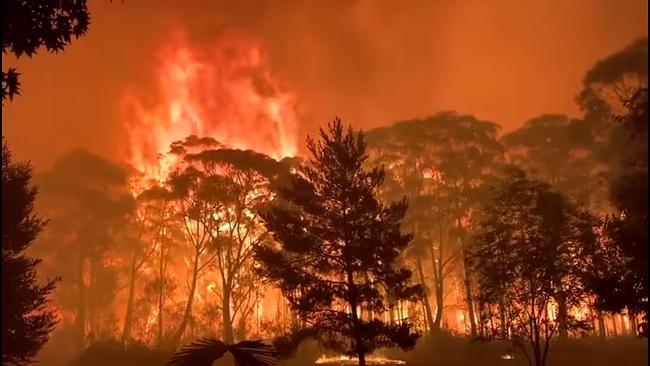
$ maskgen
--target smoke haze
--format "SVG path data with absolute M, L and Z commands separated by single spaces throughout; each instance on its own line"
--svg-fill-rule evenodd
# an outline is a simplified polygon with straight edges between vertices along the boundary
M 17 159 L 31 159 L 37 170 L 48 168 L 59 157 L 72 149 L 83 148 L 113 159 L 123 159 L 126 150 L 125 133 L 119 110 L 120 99 L 127 87 L 145 95 L 152 92 L 156 52 L 179 29 L 185 31 L 194 43 L 211 42 L 223 32 L 234 29 L 261 40 L 266 49 L 272 68 L 298 96 L 301 109 L 301 138 L 336 115 L 359 128 L 377 127 L 403 119 L 429 115 L 442 110 L 452 110 L 500 123 L 507 131 L 542 113 L 563 113 L 578 117 L 579 112 L 574 100 L 586 71 L 599 60 L 647 34 L 647 0 L 552 0 L 442 1 L 326 0 L 154 1 L 127 0 L 123 2 L 89 1 L 91 20 L 88 34 L 57 55 L 42 53 L 31 59 L 16 60 L 3 54 L 3 68 L 16 66 L 21 74 L 21 95 L 3 107 L 3 130 Z

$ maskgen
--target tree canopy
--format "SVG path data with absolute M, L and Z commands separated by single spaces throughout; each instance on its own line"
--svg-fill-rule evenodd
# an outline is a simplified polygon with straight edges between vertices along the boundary
M 414 301 L 420 294 L 419 286 L 410 284 L 411 272 L 398 266 L 396 262 L 411 239 L 411 235 L 402 233 L 400 228 L 407 206 L 404 200 L 385 205 L 376 197 L 385 173 L 379 167 L 367 171 L 364 166 L 367 156 L 363 135 L 344 128 L 338 119 L 320 131 L 320 140 L 307 139 L 311 157 L 308 162 L 300 166 L 299 173 L 294 175 L 290 186 L 279 190 L 278 200 L 262 218 L 276 241 L 257 247 L 256 254 L 263 274 L 280 287 L 301 319 L 303 327 L 313 329 L 325 346 L 358 357 L 360 365 L 365 365 L 365 355 L 380 347 L 398 346 L 408 350 L 414 346 L 417 335 L 411 332 L 408 319 L 401 319 L 397 324 L 389 324 L 380 318 L 381 314 L 391 310 L 388 301 L 388 293 L 398 301 Z M 359 314 L 365 310 L 367 315 Z
M 4 55 L 10 52 L 17 57 L 24 55 L 31 57 L 43 46 L 50 52 L 59 52 L 69 45 L 73 38 L 79 38 L 87 32 L 90 18 L 85 0 L 56 0 L 36 1 L 6 0 L 2 3 L 2 51 Z M 6 72 L 2 70 L 2 102 L 19 94 L 19 73 L 13 68 L 9 68 Z

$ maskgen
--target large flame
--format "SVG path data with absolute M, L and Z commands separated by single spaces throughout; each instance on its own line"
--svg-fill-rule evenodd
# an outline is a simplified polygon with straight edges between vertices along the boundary
M 296 155 L 297 128 L 294 96 L 283 89 L 268 69 L 264 52 L 259 43 L 238 35 L 228 35 L 208 46 L 194 47 L 182 38 L 161 50 L 157 72 L 158 92 L 153 101 L 128 93 L 123 100 L 124 121 L 129 138 L 129 159 L 131 164 L 151 178 L 164 179 L 172 163 L 165 155 L 171 143 L 191 135 L 212 137 L 226 146 L 242 149 L 251 149 L 277 159 Z

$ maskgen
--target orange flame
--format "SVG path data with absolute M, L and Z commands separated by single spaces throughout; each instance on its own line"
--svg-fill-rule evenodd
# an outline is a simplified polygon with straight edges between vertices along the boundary
M 149 178 L 164 179 L 173 162 L 166 154 L 171 143 L 191 135 L 212 137 L 224 145 L 234 148 L 255 150 L 277 159 L 297 154 L 297 134 L 295 100 L 293 94 L 283 90 L 266 65 L 265 55 L 260 44 L 242 36 L 227 35 L 209 47 L 193 47 L 182 40 L 160 51 L 161 62 L 157 70 L 159 96 L 157 102 L 147 104 L 132 94 L 127 94 L 123 100 L 124 119 L 129 138 L 129 162 Z

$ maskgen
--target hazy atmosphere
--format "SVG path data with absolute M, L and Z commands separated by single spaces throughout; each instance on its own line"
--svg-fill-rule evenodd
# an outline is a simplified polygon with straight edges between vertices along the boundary
M 322 366 L 495 366 L 646 366 L 648 354 L 648 2 L 640 0 L 345 0 L 218 0 L 210 1 L 2 0 L 2 364 L 9 366 Z
M 3 108 L 3 117 L 13 123 L 3 123 L 3 135 L 13 142 L 16 158 L 30 158 L 37 170 L 51 166 L 55 159 L 74 148 L 85 148 L 109 158 L 124 158 L 127 144 L 120 103 L 127 88 L 148 96 L 157 79 L 155 64 L 159 49 L 167 45 L 177 31 L 185 32 L 196 47 L 215 42 L 225 30 L 238 30 L 260 39 L 272 71 L 298 99 L 300 142 L 322 122 L 338 116 L 360 128 L 383 126 L 399 120 L 430 115 L 440 111 L 454 110 L 498 123 L 508 130 L 541 113 L 579 114 L 575 100 L 585 73 L 594 63 L 647 33 L 647 0 L 532 0 L 467 1 L 412 0 L 403 2 L 363 0 L 270 1 L 265 0 L 221 1 L 113 1 L 91 0 L 89 4 L 91 24 L 87 35 L 72 43 L 62 54 L 49 54 L 44 51 L 32 59 L 2 56 L 4 66 L 16 66 L 22 74 L 23 96 Z

